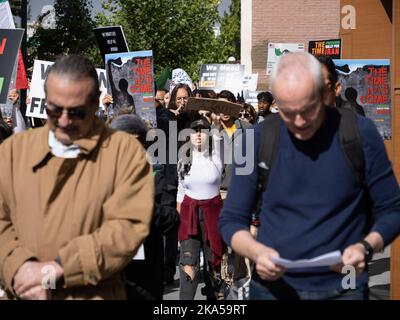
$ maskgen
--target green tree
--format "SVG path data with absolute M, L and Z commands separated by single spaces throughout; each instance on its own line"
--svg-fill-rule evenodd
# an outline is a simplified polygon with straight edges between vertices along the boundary
M 213 26 L 219 21 L 218 8 L 219 1 L 215 0 L 126 0 L 120 1 L 106 0 L 101 4 L 110 14 L 99 13 L 96 20 L 99 26 L 122 25 L 130 51 L 153 50 L 155 73 L 159 74 L 164 67 L 175 68 L 180 67 L 187 71 L 194 81 L 198 80 L 199 68 L 202 63 L 212 63 L 218 54 L 217 49 L 217 40 L 214 35 Z
M 34 59 L 48 60 L 53 61 L 57 55 L 63 54 L 79 54 L 90 57 L 97 65 L 102 65 L 101 58 L 98 51 L 96 41 L 92 29 L 96 26 L 91 16 L 92 8 L 91 0 L 56 0 L 54 4 L 56 27 L 55 29 L 46 29 L 41 26 L 41 22 L 43 16 L 38 19 L 38 24 L 35 32 L 29 43 L 30 47 L 28 65 L 32 64 Z
M 240 60 L 240 32 L 241 24 L 240 26 L 241 16 L 241 0 L 232 0 L 229 10 L 229 12 L 225 12 L 221 23 L 220 34 L 218 38 L 219 51 L 219 58 L 224 58 L 226 63 L 227 57 L 234 56 L 238 60 Z

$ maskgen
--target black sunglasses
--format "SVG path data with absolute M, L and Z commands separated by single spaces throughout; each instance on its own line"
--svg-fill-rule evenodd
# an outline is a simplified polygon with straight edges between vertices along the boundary
M 67 114 L 69 119 L 74 120 L 83 120 L 86 116 L 88 111 L 82 108 L 73 108 L 71 109 L 67 109 L 66 112 Z M 57 119 L 60 118 L 63 113 L 64 108 L 58 107 L 51 108 L 47 107 L 45 107 L 47 115 L 51 118 Z
M 239 113 L 239 117 L 249 118 L 250 116 L 251 115 L 247 112 L 242 112 L 244 113 Z

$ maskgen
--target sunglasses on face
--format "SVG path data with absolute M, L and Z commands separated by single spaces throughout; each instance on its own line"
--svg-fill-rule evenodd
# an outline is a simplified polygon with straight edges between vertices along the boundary
M 240 118 L 244 117 L 245 118 L 249 118 L 250 116 L 251 115 L 247 112 L 240 112 L 239 115 Z
M 61 107 L 48 107 L 48 106 L 45 108 L 47 113 L 48 117 L 55 119 L 57 119 L 61 117 L 63 113 L 67 114 L 69 119 L 74 120 L 82 120 L 86 117 L 87 111 L 85 108 L 77 108 L 65 109 Z

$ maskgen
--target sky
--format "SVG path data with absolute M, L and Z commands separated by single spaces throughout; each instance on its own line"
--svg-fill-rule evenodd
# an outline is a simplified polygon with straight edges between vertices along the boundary
M 29 22 L 36 19 L 37 17 L 41 12 L 42 7 L 45 5 L 51 4 L 55 1 L 51 0 L 28 0 L 29 3 L 31 7 L 31 18 Z M 222 15 L 224 11 L 228 9 L 231 2 L 231 0 L 221 0 L 221 4 L 219 8 L 219 11 L 221 15 Z M 100 0 L 92 0 L 94 11 L 98 10 L 99 12 L 101 9 L 101 5 Z

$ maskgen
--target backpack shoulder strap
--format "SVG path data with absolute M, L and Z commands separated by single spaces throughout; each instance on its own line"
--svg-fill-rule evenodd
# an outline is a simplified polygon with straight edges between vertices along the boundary
M 281 120 L 279 114 L 271 114 L 266 117 L 262 124 L 260 140 L 260 144 L 258 154 L 257 168 L 258 172 L 257 183 L 257 199 L 256 210 L 260 209 L 261 203 L 261 196 L 263 192 L 264 192 L 268 182 L 270 172 L 278 150 Z
M 358 183 L 362 186 L 364 186 L 364 173 L 365 163 L 364 152 L 362 146 L 361 140 L 359 135 L 356 117 L 357 117 L 355 113 L 351 110 L 343 108 L 337 108 L 338 111 L 341 116 L 339 126 L 339 136 L 342 149 L 350 167 Z

